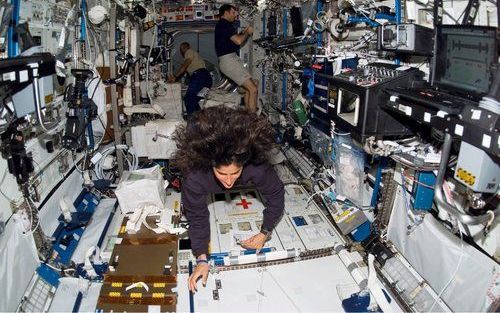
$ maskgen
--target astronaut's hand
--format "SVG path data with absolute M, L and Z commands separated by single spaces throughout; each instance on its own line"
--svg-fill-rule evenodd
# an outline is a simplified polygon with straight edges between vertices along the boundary
M 248 26 L 245 30 L 244 32 L 248 35 L 250 36 L 252 35 L 254 30 L 252 26 Z
M 202 283 L 202 284 L 205 288 L 207 282 L 209 270 L 210 267 L 208 263 L 203 262 L 199 262 L 196 267 L 195 269 L 188 279 L 188 284 L 189 290 L 193 293 L 197 291 L 197 282 L 201 277 Z
M 266 235 L 262 233 L 259 233 L 247 239 L 240 242 L 240 244 L 243 248 L 248 249 L 255 249 L 257 254 L 258 254 L 260 249 L 262 249 L 267 239 Z

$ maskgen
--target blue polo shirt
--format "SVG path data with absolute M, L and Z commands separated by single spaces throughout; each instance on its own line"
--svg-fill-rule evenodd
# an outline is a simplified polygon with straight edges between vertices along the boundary
M 220 57 L 227 54 L 234 53 L 239 53 L 239 46 L 230 39 L 233 35 L 237 34 L 236 29 L 232 23 L 223 18 L 222 18 L 217 22 L 214 33 L 215 37 L 215 47 L 217 56 Z

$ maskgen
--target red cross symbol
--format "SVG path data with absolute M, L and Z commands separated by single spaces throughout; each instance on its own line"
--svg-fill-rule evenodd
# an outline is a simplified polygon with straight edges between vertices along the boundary
M 236 205 L 242 205 L 244 209 L 248 209 L 249 207 L 250 204 L 251 206 L 252 202 L 247 202 L 246 199 L 242 199 L 240 203 L 236 203 Z

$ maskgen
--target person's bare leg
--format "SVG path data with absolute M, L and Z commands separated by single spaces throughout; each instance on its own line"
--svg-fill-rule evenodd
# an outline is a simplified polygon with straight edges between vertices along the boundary
M 246 97 L 244 98 L 245 102 L 245 106 L 248 111 L 252 113 L 255 113 L 257 109 L 257 98 L 258 92 L 257 87 L 252 80 L 253 79 L 248 79 L 242 85 L 248 93 L 248 98 Z
M 258 100 L 258 87 L 254 81 L 252 79 L 252 83 L 254 86 L 253 94 L 251 94 L 251 98 L 249 98 L 249 101 L 250 105 L 253 109 L 252 113 L 253 112 L 257 112 L 258 106 L 257 104 Z
M 250 94 L 248 90 L 245 89 L 244 100 L 245 107 L 249 107 L 248 106 L 247 104 L 249 103 L 249 94 Z

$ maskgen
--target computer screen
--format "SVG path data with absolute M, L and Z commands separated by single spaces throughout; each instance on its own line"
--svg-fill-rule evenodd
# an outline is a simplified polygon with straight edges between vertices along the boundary
M 452 25 L 441 25 L 437 27 L 436 40 L 436 47 L 434 65 L 434 77 L 433 84 L 439 88 L 464 94 L 468 94 L 472 93 L 475 96 L 481 96 L 487 93 L 491 84 L 498 60 L 498 54 L 496 36 L 497 38 L 497 29 L 492 27 Z

